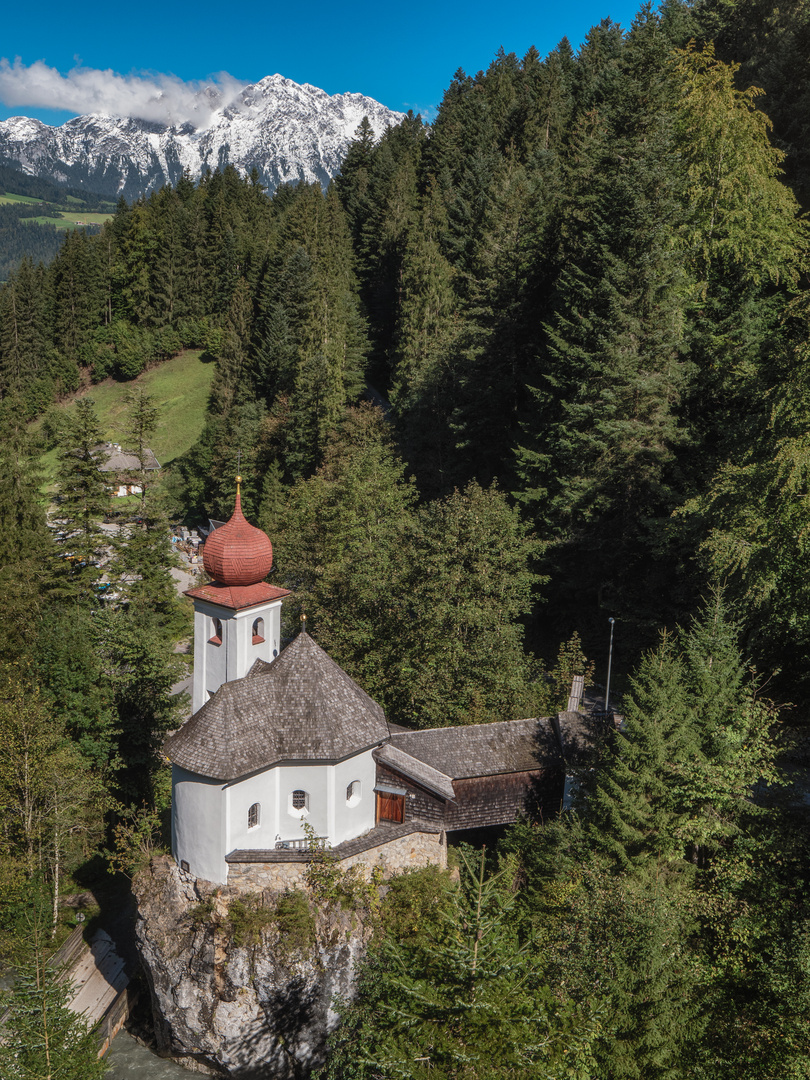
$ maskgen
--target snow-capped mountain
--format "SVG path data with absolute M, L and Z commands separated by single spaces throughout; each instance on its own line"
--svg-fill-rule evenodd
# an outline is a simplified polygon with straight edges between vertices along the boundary
M 17 163 L 24 172 L 110 196 L 133 197 L 179 179 L 186 167 L 195 179 L 207 167 L 214 169 L 229 163 L 246 173 L 256 167 L 263 184 L 272 192 L 280 183 L 300 181 L 327 183 L 337 172 L 352 136 L 365 115 L 378 138 L 387 126 L 400 122 L 402 115 L 359 93 L 329 94 L 309 84 L 301 85 L 275 74 L 244 88 L 234 101 L 218 102 L 208 90 L 204 111 L 208 118 L 203 125 L 163 125 L 128 117 L 97 115 L 79 116 L 56 128 L 22 116 L 0 122 L 0 162 Z

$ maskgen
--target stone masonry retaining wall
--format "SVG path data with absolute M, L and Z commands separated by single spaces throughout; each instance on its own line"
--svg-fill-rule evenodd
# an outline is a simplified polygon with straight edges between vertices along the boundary
M 444 869 L 447 864 L 447 847 L 444 833 L 415 831 L 337 859 L 340 870 L 346 870 L 355 865 L 363 867 L 366 878 L 376 866 L 381 868 L 385 877 L 410 869 L 436 865 Z M 228 886 L 253 890 L 268 889 L 283 891 L 300 885 L 304 882 L 309 859 L 300 856 L 289 861 L 236 861 L 233 856 L 229 857 Z M 339 848 L 334 853 L 339 856 Z

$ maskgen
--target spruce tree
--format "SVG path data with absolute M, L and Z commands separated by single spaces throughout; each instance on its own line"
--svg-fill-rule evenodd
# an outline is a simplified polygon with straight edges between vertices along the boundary
M 0 1046 L 0 1070 L 5 1080 L 95 1080 L 102 1077 L 108 1069 L 108 1063 L 98 1058 L 98 1036 L 85 1019 L 70 1010 L 71 985 L 61 978 L 61 972 L 49 964 L 46 946 L 47 937 L 44 905 L 39 901 L 29 913 L 26 921 L 27 939 L 25 946 L 19 949 L 12 988 L 4 993 L 2 1003 L 7 1010 L 4 1020 L 4 1036 Z
M 657 649 L 643 657 L 625 700 L 622 729 L 616 733 L 610 754 L 602 764 L 589 797 L 589 833 L 593 846 L 609 855 L 618 869 L 655 875 L 658 867 L 682 861 L 685 846 L 678 830 L 682 809 L 677 795 L 681 767 L 699 754 L 699 736 L 693 725 L 684 664 L 672 637 L 666 637 Z
M 542 546 L 495 486 L 486 489 L 473 482 L 463 490 L 421 507 L 403 553 L 406 576 L 402 586 L 393 684 L 396 688 L 391 717 L 410 726 L 429 727 L 512 719 L 536 715 L 533 685 L 537 673 L 532 660 L 524 650 L 522 619 L 531 611 L 537 587 L 544 581 L 531 568 Z
M 62 544 L 70 568 L 68 589 L 87 599 L 91 585 L 99 575 L 98 562 L 103 542 L 98 520 L 107 508 L 109 500 L 106 479 L 99 469 L 105 459 L 100 445 L 103 437 L 92 399 L 84 396 L 75 402 L 60 433 L 59 466 L 57 477 L 59 509 L 57 518 L 64 538 Z
M 534 940 L 521 941 L 515 927 L 515 864 L 507 859 L 496 874 L 486 875 L 484 851 L 473 861 L 471 852 L 461 853 L 461 885 L 454 891 L 450 908 L 431 913 L 419 933 L 401 941 L 387 937 L 361 977 L 359 1000 L 348 1008 L 335 1040 L 327 1076 L 332 1080 L 391 1080 L 395 1077 L 492 1080 L 515 1075 L 532 1080 L 561 1080 L 565 1077 L 592 1075 L 594 1042 L 600 1021 L 587 1005 L 578 1007 L 554 994 L 554 973 L 543 965 L 543 952 Z
M 281 511 L 278 531 L 272 533 L 280 579 L 295 587 L 289 608 L 294 622 L 300 612 L 308 614 L 313 634 L 328 652 L 374 697 L 389 705 L 393 699 L 392 666 L 397 660 L 405 539 L 413 515 L 417 494 L 394 447 L 391 431 L 378 410 L 366 404 L 348 411 L 328 441 L 323 463 L 312 478 L 292 488 L 287 509 Z
M 153 398 L 142 385 L 130 389 L 125 396 L 126 412 L 124 423 L 128 450 L 137 456 L 139 464 L 136 472 L 137 482 L 141 490 L 141 505 L 143 511 L 149 485 L 149 475 L 145 466 L 146 452 L 150 438 L 158 427 L 158 409 Z
M 457 399 L 455 342 L 461 328 L 459 305 L 453 286 L 453 270 L 441 251 L 441 237 L 446 225 L 446 216 L 436 187 L 432 184 L 424 200 L 418 227 L 410 236 L 402 261 L 400 306 L 392 356 L 391 397 L 407 459 L 419 477 L 421 490 L 427 498 L 444 494 L 455 476 L 455 438 L 446 423 Z
M 0 610 L 7 630 L 4 654 L 7 660 L 29 649 L 38 632 L 41 613 L 49 601 L 49 591 L 53 581 L 54 546 L 39 493 L 38 449 L 28 428 L 26 410 L 19 398 L 11 396 L 0 402 Z

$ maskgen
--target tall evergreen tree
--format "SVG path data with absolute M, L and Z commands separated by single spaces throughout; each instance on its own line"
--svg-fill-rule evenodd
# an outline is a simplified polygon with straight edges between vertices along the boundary
M 48 963 L 46 923 L 41 903 L 36 903 L 27 920 L 27 945 L 19 950 L 13 986 L 3 994 L 3 1004 L 7 1009 L 4 1026 L 4 1037 L 0 1046 L 0 1065 L 5 1080 L 95 1080 L 107 1073 L 108 1063 L 99 1059 L 97 1035 L 84 1018 L 68 1009 L 72 986 L 63 980 L 62 973 Z
M 53 578 L 53 544 L 39 493 L 41 479 L 38 471 L 37 448 L 27 424 L 27 411 L 18 398 L 8 397 L 0 403 L 0 609 L 6 631 L 4 655 L 7 660 L 29 649 L 39 630 L 40 617 L 48 601 L 49 588 Z
M 594 1043 L 599 1021 L 590 1009 L 555 1000 L 552 972 L 545 970 L 536 941 L 520 941 L 513 918 L 516 900 L 513 884 L 515 866 L 508 860 L 497 875 L 486 877 L 483 852 L 476 866 L 463 853 L 461 886 L 454 892 L 449 910 L 441 910 L 414 940 L 386 940 L 364 973 L 358 1002 L 350 1006 L 333 1047 L 333 1056 L 327 1075 L 333 1080 L 391 1080 L 395 1077 L 492 1080 L 517 1075 L 535 1080 L 563 1080 L 564 1076 L 592 1076 Z
M 531 612 L 536 587 L 543 581 L 531 568 L 541 546 L 495 486 L 485 489 L 473 482 L 461 491 L 422 507 L 404 553 L 406 574 L 400 601 L 396 687 L 391 716 L 411 726 L 428 727 L 519 718 L 535 714 L 533 688 L 536 672 L 523 647 L 523 627 L 520 620 Z
M 102 541 L 98 520 L 107 507 L 109 499 L 105 478 L 98 468 L 105 461 L 100 446 L 103 436 L 92 398 L 86 397 L 77 400 L 70 411 L 60 436 L 59 467 L 57 478 L 59 505 L 59 520 L 67 552 L 65 558 L 71 562 L 70 587 L 86 599 L 89 595 L 88 590 L 99 574 L 97 566 Z

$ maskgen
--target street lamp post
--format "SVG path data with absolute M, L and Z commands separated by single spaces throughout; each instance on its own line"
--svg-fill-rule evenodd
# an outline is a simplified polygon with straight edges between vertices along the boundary
M 609 714 L 610 683 L 611 679 L 612 654 L 614 626 L 615 618 L 609 617 L 610 631 L 609 655 L 608 664 L 605 704 L 605 715 Z

